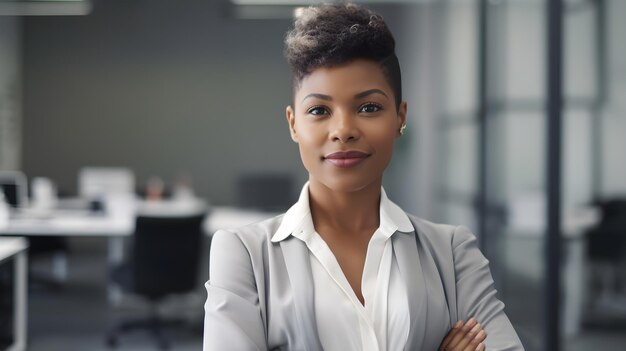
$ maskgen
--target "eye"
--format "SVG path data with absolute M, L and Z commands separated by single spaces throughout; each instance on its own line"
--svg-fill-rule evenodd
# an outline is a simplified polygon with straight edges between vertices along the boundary
M 307 113 L 315 116 L 321 116 L 329 114 L 328 109 L 322 106 L 316 106 L 309 108 L 307 111 Z
M 378 112 L 382 110 L 382 106 L 376 103 L 370 103 L 372 102 L 364 104 L 359 108 L 359 112 L 368 113 L 373 113 Z

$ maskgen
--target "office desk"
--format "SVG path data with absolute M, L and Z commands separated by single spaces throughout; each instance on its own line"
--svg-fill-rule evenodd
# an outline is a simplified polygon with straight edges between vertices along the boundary
M 52 211 L 44 217 L 37 217 L 28 215 L 13 217 L 9 219 L 8 226 L 0 228 L 0 235 L 27 236 L 68 236 L 107 237 L 109 246 L 108 255 L 108 260 L 110 264 L 115 264 L 123 261 L 123 238 L 132 234 L 134 230 L 134 214 L 130 214 L 126 216 L 110 216 L 89 214 L 87 211 Z
M 239 227 L 273 217 L 279 214 L 278 212 L 272 212 L 255 210 L 226 206 L 216 206 L 211 208 L 210 214 L 205 222 L 204 229 L 207 234 L 211 235 L 219 229 L 229 229 Z
M 26 258 L 27 242 L 22 238 L 0 238 L 0 265 L 9 264 L 10 261 L 14 262 L 13 281 L 13 341 L 8 350 L 26 350 L 27 296 L 27 262 Z
M 0 228 L 0 234 L 20 235 L 59 236 L 126 236 L 131 234 L 134 228 L 134 224 L 131 217 L 125 219 L 121 218 L 114 218 L 105 216 L 73 213 L 55 212 L 48 217 L 42 218 L 23 217 L 11 218 L 8 223 L 8 227 Z
M 69 210 L 53 210 L 44 214 L 36 215 L 32 213 L 14 213 L 8 222 L 7 226 L 0 228 L 0 235 L 23 236 L 60 236 L 69 237 L 73 236 L 90 237 L 104 237 L 108 238 L 107 260 L 109 265 L 113 266 L 122 262 L 124 257 L 124 238 L 130 236 L 134 230 L 134 212 L 122 216 L 118 215 L 112 215 L 94 214 L 87 211 Z M 114 286 L 109 288 L 109 300 L 114 302 L 119 294 Z M 63 279 L 63 273 L 59 279 Z
M 107 259 L 109 266 L 113 267 L 123 262 L 124 258 L 124 239 L 132 235 L 134 231 L 136 214 L 162 216 L 185 215 L 190 212 L 208 211 L 208 215 L 203 225 L 204 232 L 209 236 L 219 229 L 226 229 L 241 226 L 275 216 L 278 213 L 253 210 L 224 206 L 215 206 L 207 209 L 206 203 L 200 201 L 189 207 L 180 207 L 167 201 L 156 203 L 137 201 L 132 210 L 122 215 L 96 215 L 83 211 L 70 211 L 64 210 L 52 211 L 44 217 L 38 218 L 30 216 L 14 217 L 10 219 L 7 227 L 0 228 L 0 235 L 37 236 L 55 236 L 106 237 L 108 241 Z M 121 292 L 114 286 L 108 286 L 108 298 L 110 302 L 116 304 L 121 300 Z
M 0 236 L 5 235 L 30 236 L 58 236 L 107 237 L 109 242 L 108 257 L 108 263 L 114 265 L 123 261 L 124 249 L 124 238 L 130 236 L 134 232 L 135 214 L 161 216 L 182 215 L 182 211 L 177 207 L 169 207 L 164 203 L 155 203 L 138 202 L 137 213 L 131 213 L 124 217 L 115 217 L 99 215 L 90 215 L 86 212 L 72 211 L 54 211 L 44 218 L 20 217 L 11 218 L 7 227 L 0 228 Z M 252 210 L 226 206 L 215 206 L 208 209 L 209 213 L 203 225 L 204 232 L 209 236 L 219 229 L 227 229 L 245 225 L 275 216 L 279 213 Z M 208 211 L 205 202 L 199 202 L 190 209 L 194 211 Z

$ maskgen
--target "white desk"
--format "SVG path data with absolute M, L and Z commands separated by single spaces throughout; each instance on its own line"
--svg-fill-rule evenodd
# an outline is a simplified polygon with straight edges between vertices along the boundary
M 27 301 L 27 263 L 26 256 L 27 242 L 22 238 L 0 238 L 0 265 L 11 259 L 15 259 L 14 274 L 14 296 L 15 300 L 14 321 L 14 343 L 7 349 L 17 351 L 26 349 Z
M 86 236 L 125 237 L 130 235 L 134 232 L 135 218 L 136 214 L 152 216 L 176 216 L 207 211 L 207 204 L 203 202 L 198 202 L 188 206 L 173 206 L 167 203 L 138 202 L 137 209 L 124 216 L 113 216 L 91 215 L 86 212 L 76 211 L 53 211 L 43 218 L 23 217 L 15 217 L 10 219 L 7 227 L 0 227 L 0 235 L 20 235 L 27 236 L 31 235 L 46 236 Z M 280 213 L 245 209 L 228 206 L 213 206 L 208 209 L 209 214 L 203 226 L 205 232 L 210 235 L 219 229 L 227 229 L 241 226 L 273 217 Z
M 25 236 L 55 236 L 108 237 L 108 243 L 107 258 L 109 265 L 113 266 L 122 262 L 124 258 L 124 238 L 131 235 L 134 230 L 134 211 L 121 212 L 112 210 L 110 214 L 105 215 L 77 209 L 78 210 L 50 210 L 45 213 L 23 212 L 13 213 L 6 226 L 0 228 L 0 235 Z M 64 280 L 67 273 L 67 260 L 62 260 L 60 265 L 54 266 L 57 279 Z M 109 290 L 109 301 L 115 301 L 119 295 L 118 290 L 114 287 Z
M 131 236 L 134 231 L 136 215 L 159 216 L 177 216 L 209 211 L 203 226 L 205 233 L 210 236 L 219 229 L 227 229 L 245 225 L 275 216 L 277 213 L 243 209 L 225 206 L 217 206 L 208 208 L 207 203 L 201 200 L 185 203 L 174 201 L 168 201 L 152 202 L 139 200 L 125 212 L 118 211 L 111 215 L 95 214 L 78 210 L 54 210 L 40 217 L 30 215 L 13 217 L 9 221 L 8 226 L 0 228 L 0 235 L 37 236 L 55 236 L 106 237 L 108 241 L 107 261 L 110 266 L 114 266 L 124 261 L 124 238 Z M 109 286 L 109 300 L 114 303 L 119 301 L 120 294 L 116 287 Z
M 11 218 L 8 223 L 8 227 L 0 228 L 0 234 L 20 235 L 57 236 L 126 236 L 131 234 L 134 229 L 133 217 L 123 218 L 119 218 L 97 215 L 90 215 L 86 213 L 56 211 L 44 218 L 23 217 Z
M 237 208 L 238 207 L 220 206 L 211 207 L 210 213 L 204 225 L 204 229 L 207 234 L 211 235 L 220 229 L 229 229 L 238 227 L 253 223 L 276 216 L 280 213 Z
M 15 217 L 10 219 L 7 226 L 0 229 L 0 235 L 35 236 L 81 236 L 94 237 L 103 236 L 108 238 L 108 262 L 113 265 L 119 263 L 123 260 L 124 247 L 123 238 L 132 234 L 134 230 L 134 213 L 124 216 L 114 216 L 96 215 L 90 214 L 84 211 L 52 211 L 44 217 L 22 216 Z

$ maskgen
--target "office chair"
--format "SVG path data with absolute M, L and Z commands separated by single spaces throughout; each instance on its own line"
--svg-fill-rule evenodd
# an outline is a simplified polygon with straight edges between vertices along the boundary
M 612 199 L 612 200 L 597 202 L 602 214 L 600 222 L 587 231 L 587 256 L 594 271 L 593 277 L 596 282 L 597 292 L 593 301 L 596 311 L 613 312 L 626 309 L 626 301 L 619 290 L 624 289 L 624 264 L 626 260 L 626 199 Z
M 175 321 L 167 321 L 158 316 L 158 304 L 169 295 L 192 292 L 197 288 L 197 281 L 199 266 L 202 237 L 202 223 L 206 214 L 203 214 L 184 216 L 153 217 L 141 216 L 137 217 L 130 258 L 128 262 L 114 269 L 111 277 L 114 282 L 119 284 L 123 290 L 144 297 L 150 304 L 150 312 L 147 317 L 139 319 L 122 321 L 111 329 L 107 335 L 105 341 L 108 346 L 113 348 L 117 346 L 119 337 L 122 333 L 135 329 L 146 329 L 152 333 L 161 349 L 169 349 L 170 342 L 162 330 L 165 325 Z

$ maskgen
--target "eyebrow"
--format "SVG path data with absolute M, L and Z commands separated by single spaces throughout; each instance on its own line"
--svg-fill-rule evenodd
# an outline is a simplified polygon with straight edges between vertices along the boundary
M 360 99 L 368 96 L 374 94 L 380 94 L 388 98 L 387 94 L 383 91 L 379 89 L 372 89 L 359 93 L 354 96 L 356 99 Z M 322 100 L 331 101 L 332 101 L 332 97 L 328 95 L 316 93 L 312 93 L 303 98 L 302 101 L 303 101 L 309 98 L 317 98 Z
M 356 93 L 355 98 L 359 99 L 374 94 L 380 94 L 388 98 L 387 94 L 381 90 L 379 89 L 372 89 L 365 91 L 357 94 Z
M 308 95 L 302 99 L 302 103 L 303 101 L 309 98 L 317 98 L 323 100 L 331 101 L 332 99 L 332 97 L 331 96 L 317 93 L 313 93 Z

